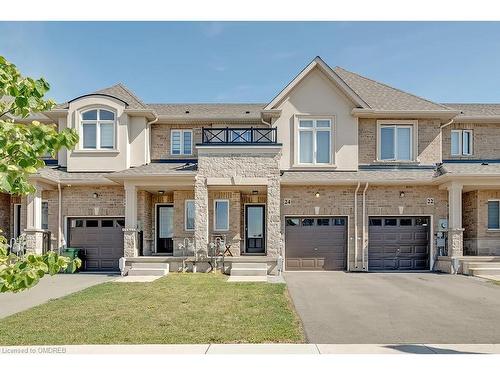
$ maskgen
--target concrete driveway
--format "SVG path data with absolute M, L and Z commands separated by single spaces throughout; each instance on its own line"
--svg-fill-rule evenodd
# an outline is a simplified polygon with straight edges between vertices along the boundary
M 428 273 L 367 273 L 323 272 L 287 272 L 285 276 L 292 299 L 304 325 L 306 336 L 309 342 L 319 344 L 371 344 L 430 343 L 435 344 L 500 343 L 500 286 L 487 281 L 465 276 Z
M 113 280 L 118 275 L 94 274 L 77 273 L 75 274 L 59 274 L 52 276 L 45 275 L 36 286 L 23 292 L 15 293 L 0 293 L 0 319 L 12 314 L 25 310 L 53 299 L 62 297 L 69 294 L 79 291 L 98 284 Z

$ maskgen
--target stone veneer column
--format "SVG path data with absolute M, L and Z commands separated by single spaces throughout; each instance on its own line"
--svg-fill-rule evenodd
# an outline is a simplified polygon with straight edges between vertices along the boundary
M 138 233 L 137 224 L 137 186 L 129 184 L 125 184 L 125 228 L 123 228 L 124 238 L 124 257 L 134 257 L 138 256 L 137 231 Z
M 454 258 L 463 256 L 463 232 L 464 230 L 462 226 L 462 190 L 463 186 L 461 184 L 453 183 L 447 186 L 448 192 L 448 206 L 449 210 L 448 221 L 448 257 Z
M 42 191 L 41 186 L 35 185 L 36 192 L 27 196 L 27 202 L 26 210 L 27 218 L 27 227 L 24 232 L 26 237 L 26 250 L 29 252 L 33 252 L 41 254 L 43 249 L 43 231 L 41 226 L 42 218 Z
M 195 179 L 195 234 L 195 249 L 197 255 L 201 255 L 208 256 L 208 222 L 209 218 L 208 205 L 208 190 L 205 177 L 197 175 Z
M 280 201 L 280 183 L 278 178 L 274 177 L 268 179 L 267 194 L 267 211 L 266 215 L 267 219 L 267 255 L 269 256 L 276 257 L 280 255 L 281 239 Z

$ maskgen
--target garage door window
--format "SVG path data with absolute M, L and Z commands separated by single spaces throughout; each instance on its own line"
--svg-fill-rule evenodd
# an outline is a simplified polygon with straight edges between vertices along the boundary
M 98 227 L 98 220 L 87 220 L 86 223 L 86 227 Z
M 428 226 L 428 218 L 417 218 L 415 221 L 415 225 L 418 226 Z
M 412 219 L 408 218 L 409 219 L 400 219 L 400 226 L 411 226 L 412 224 Z
M 112 220 L 102 220 L 101 222 L 101 226 L 104 227 L 114 227 L 114 221 Z
M 385 219 L 384 221 L 384 225 L 387 226 L 396 226 L 397 224 L 397 219 Z
M 296 218 L 287 218 L 286 221 L 286 226 L 299 226 L 300 224 L 300 219 Z
M 328 218 L 319 218 L 321 219 L 317 219 L 317 225 L 320 226 L 329 226 L 330 224 L 330 219 Z
M 302 226 L 314 226 L 314 219 L 310 218 L 304 218 L 306 219 L 302 219 Z
M 369 225 L 372 226 L 382 226 L 382 219 L 373 219 L 373 218 L 369 220 Z
M 333 224 L 336 226 L 344 226 L 345 224 L 345 219 L 343 218 L 335 218 L 337 219 L 333 219 Z

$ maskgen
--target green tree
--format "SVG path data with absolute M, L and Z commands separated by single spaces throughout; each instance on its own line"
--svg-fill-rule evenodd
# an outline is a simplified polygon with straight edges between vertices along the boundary
M 50 110 L 56 104 L 51 100 L 43 98 L 50 87 L 47 81 L 42 78 L 36 80 L 29 77 L 23 77 L 15 65 L 0 56 L 0 192 L 19 195 L 26 195 L 35 191 L 34 187 L 29 183 L 29 176 L 46 165 L 42 158 L 50 153 L 53 157 L 63 147 L 71 149 L 78 141 L 78 135 L 72 130 L 68 129 L 58 132 L 56 125 L 44 125 L 34 121 L 30 124 L 16 123 L 16 119 L 25 119 L 35 113 Z M 74 271 L 81 265 L 80 259 L 73 261 L 52 251 L 44 255 L 30 254 L 19 256 L 9 252 L 7 241 L 0 233 L 0 292 L 18 292 L 34 286 L 47 273 L 52 275 L 68 268 Z

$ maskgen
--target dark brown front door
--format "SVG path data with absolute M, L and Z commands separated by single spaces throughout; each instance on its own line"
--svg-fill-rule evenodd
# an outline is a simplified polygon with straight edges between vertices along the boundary
M 285 264 L 286 270 L 346 270 L 347 219 L 344 217 L 287 217 L 285 220 Z
M 370 217 L 369 222 L 369 233 L 368 254 L 369 262 L 368 267 L 369 271 L 380 271 L 401 270 L 405 271 L 414 270 L 429 270 L 430 238 L 430 221 L 428 217 Z
M 245 205 L 245 235 L 246 253 L 259 254 L 265 253 L 265 205 Z
M 173 216 L 174 210 L 173 205 L 156 205 L 156 252 L 162 254 L 169 255 L 173 255 Z
M 119 271 L 119 260 L 123 255 L 123 234 L 124 218 L 116 218 L 91 217 L 93 218 L 69 218 L 69 224 L 68 247 L 78 248 L 83 250 L 83 260 L 82 269 L 85 271 Z

